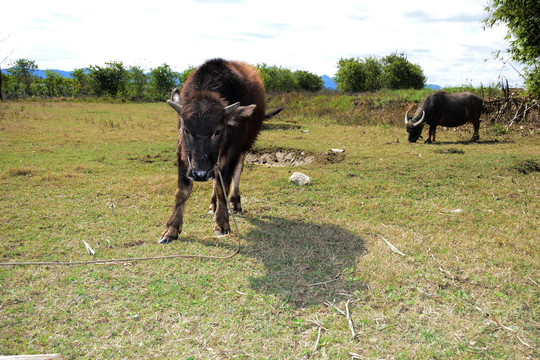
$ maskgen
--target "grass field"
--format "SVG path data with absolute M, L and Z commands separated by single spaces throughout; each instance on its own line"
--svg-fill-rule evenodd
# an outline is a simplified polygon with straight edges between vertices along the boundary
M 535 359 L 539 358 L 540 233 L 539 226 L 540 172 L 540 137 L 538 132 L 512 130 L 504 134 L 482 127 L 479 143 L 467 143 L 473 132 L 470 125 L 458 131 L 438 131 L 436 144 L 407 144 L 405 128 L 391 124 L 347 125 L 346 114 L 334 120 L 331 109 L 351 102 L 347 98 L 328 101 L 329 111 L 303 110 L 300 103 L 288 114 L 286 110 L 273 121 L 282 125 L 261 133 L 256 148 L 259 152 L 284 151 L 315 158 L 309 165 L 284 167 L 247 164 L 242 178 L 243 213 L 237 218 L 242 240 L 241 253 L 229 260 L 174 259 L 119 263 L 115 265 L 0 267 L 0 355 L 62 353 L 67 359 L 253 359 Z M 77 261 L 179 254 L 226 255 L 236 247 L 236 237 L 214 238 L 212 217 L 207 213 L 211 192 L 211 183 L 196 184 L 187 206 L 183 233 L 179 240 L 165 246 L 156 243 L 173 206 L 176 177 L 174 158 L 176 135 L 175 113 L 165 104 L 115 104 L 68 102 L 22 102 L 0 102 L 0 261 Z M 287 181 L 295 170 L 313 177 L 313 184 L 302 188 Z M 330 148 L 345 149 L 343 155 L 328 154 Z M 86 252 L 84 241 L 97 252 L 92 256 Z M 402 253 L 394 252 L 385 240 Z

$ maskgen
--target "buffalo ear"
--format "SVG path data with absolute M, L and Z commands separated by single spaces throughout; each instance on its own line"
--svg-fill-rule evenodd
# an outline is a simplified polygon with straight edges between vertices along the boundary
M 242 117 L 250 117 L 253 113 L 256 107 L 256 105 L 252 104 L 253 105 L 243 106 L 238 106 L 231 112 L 227 115 L 226 116 L 226 121 L 227 125 L 232 126 L 236 126 L 238 125 L 237 118 Z
M 177 88 L 176 88 L 172 91 L 171 96 L 171 100 L 177 103 L 180 103 L 180 90 Z
M 168 104 L 179 113 L 181 112 L 183 108 L 181 104 L 180 106 L 180 92 L 178 88 L 176 88 L 172 91 L 171 95 L 171 99 L 166 101 Z

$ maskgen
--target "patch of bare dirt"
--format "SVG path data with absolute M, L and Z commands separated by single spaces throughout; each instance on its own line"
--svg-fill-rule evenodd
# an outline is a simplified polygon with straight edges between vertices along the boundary
M 310 164 L 314 162 L 315 156 L 306 152 L 293 149 L 286 149 L 258 148 L 252 150 L 246 154 L 245 161 L 246 163 L 267 165 L 272 166 L 300 166 Z
M 287 123 L 269 122 L 265 121 L 262 126 L 262 131 L 269 130 L 292 130 L 301 129 L 300 125 L 295 124 Z
M 327 153 L 312 153 L 296 149 L 274 148 L 255 148 L 246 154 L 245 163 L 258 164 L 270 166 L 277 166 L 281 167 L 288 166 L 299 166 L 308 165 L 313 163 L 322 164 L 329 164 L 341 162 L 345 159 L 345 153 L 335 153 L 329 150 Z

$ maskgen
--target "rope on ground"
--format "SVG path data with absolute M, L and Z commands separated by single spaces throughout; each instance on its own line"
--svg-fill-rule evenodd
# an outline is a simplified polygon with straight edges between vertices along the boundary
M 155 260 L 163 259 L 184 258 L 210 259 L 221 260 L 229 259 L 235 256 L 240 252 L 241 240 L 240 235 L 234 213 L 231 209 L 228 201 L 228 197 L 220 170 L 218 164 L 216 167 L 217 171 L 227 206 L 227 208 L 232 217 L 238 241 L 236 249 L 230 254 L 223 256 L 202 255 L 190 254 L 179 254 L 159 256 L 133 258 L 111 259 L 84 261 L 66 262 L 10 262 L 0 263 L 0 267 L 17 266 L 66 266 L 89 265 L 101 264 L 106 265 L 112 265 L 120 263 Z

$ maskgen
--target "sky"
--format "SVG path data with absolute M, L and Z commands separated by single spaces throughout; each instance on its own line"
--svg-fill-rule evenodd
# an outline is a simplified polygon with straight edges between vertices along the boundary
M 64 0 L 33 1 L 6 0 L 0 6 L 0 63 L 5 70 L 14 60 L 22 58 L 35 61 L 40 70 L 55 69 L 68 71 L 93 65 L 104 66 L 105 62 L 120 61 L 127 66 L 139 66 L 148 70 L 167 63 L 174 71 L 181 72 L 191 66 L 197 66 L 208 59 L 218 57 L 255 64 L 275 65 L 294 70 L 306 70 L 319 75 L 335 76 L 340 58 L 383 57 L 395 52 L 405 53 L 409 61 L 421 66 L 428 83 L 442 86 L 487 85 L 498 83 L 501 75 L 508 79 L 510 86 L 521 86 L 523 81 L 516 69 L 522 72 L 522 66 L 514 62 L 510 65 L 492 56 L 495 51 L 508 49 L 505 26 L 484 30 L 481 22 L 485 15 L 486 0 L 419 1 L 285 0 L 260 1 L 254 0 L 170 0 L 92 1 Z

